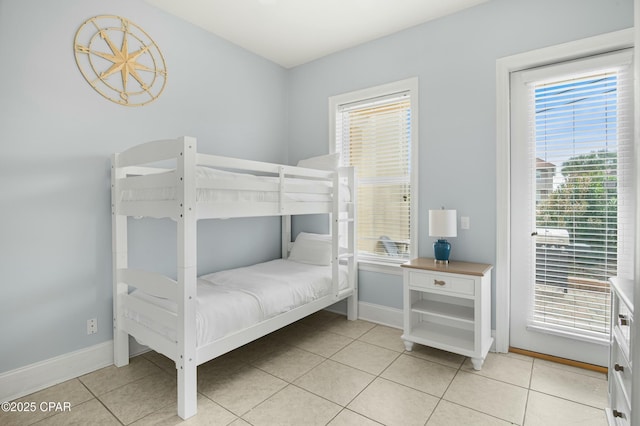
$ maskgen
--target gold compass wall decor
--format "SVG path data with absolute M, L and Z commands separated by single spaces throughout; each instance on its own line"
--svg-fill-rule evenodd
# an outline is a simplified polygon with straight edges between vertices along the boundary
M 164 59 L 157 45 L 142 28 L 125 18 L 110 15 L 92 17 L 82 24 L 75 36 L 74 47 L 76 62 L 83 76 L 96 91 L 106 98 L 121 105 L 132 106 L 142 106 L 155 100 L 163 92 L 167 79 L 167 72 Z

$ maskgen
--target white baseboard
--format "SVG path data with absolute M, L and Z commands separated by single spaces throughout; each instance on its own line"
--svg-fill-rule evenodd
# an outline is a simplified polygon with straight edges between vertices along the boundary
M 0 402 L 10 401 L 77 377 L 81 376 L 113 364 L 113 339 L 96 345 L 26 366 L 0 374 Z M 142 345 L 130 337 L 129 347 L 130 351 L 130 357 L 136 356 L 149 351 L 148 347 Z
M 359 319 L 399 329 L 403 328 L 403 310 L 365 302 L 358 302 L 358 319 Z M 342 315 L 346 315 L 345 309 L 341 306 L 336 310 L 336 305 L 333 305 L 325 310 Z
M 403 328 L 403 310 L 364 302 L 358 302 L 358 318 L 364 320 L 391 327 L 401 329 Z
M 80 376 L 113 364 L 113 341 L 109 341 L 36 363 L 0 374 L 0 402 L 12 400 Z

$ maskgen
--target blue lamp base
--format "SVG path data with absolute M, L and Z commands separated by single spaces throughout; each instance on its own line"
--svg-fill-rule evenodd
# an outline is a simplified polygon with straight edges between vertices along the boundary
M 449 257 L 451 249 L 451 244 L 447 240 L 443 239 L 439 239 L 433 244 L 434 250 L 434 254 L 436 262 L 441 263 L 449 263 Z

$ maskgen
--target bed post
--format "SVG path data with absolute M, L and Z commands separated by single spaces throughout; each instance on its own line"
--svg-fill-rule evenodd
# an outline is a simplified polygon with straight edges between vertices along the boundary
M 351 281 L 350 284 L 353 289 L 353 295 L 347 298 L 347 316 L 348 320 L 356 320 L 358 317 L 358 271 L 357 254 L 358 250 L 357 245 L 357 228 L 356 224 L 357 214 L 357 181 L 354 167 L 348 167 L 347 174 L 348 186 L 351 192 L 351 203 L 347 206 L 348 240 L 348 245 L 351 256 L 348 261 L 349 275 Z
M 128 285 L 119 281 L 118 270 L 123 269 L 128 267 L 128 262 L 127 217 L 122 215 L 118 214 L 118 179 L 125 177 L 123 170 L 119 167 L 118 160 L 118 154 L 113 154 L 111 163 L 111 193 L 112 215 L 112 266 L 113 298 L 113 321 L 114 363 L 117 367 L 126 366 L 129 362 L 129 342 L 128 333 L 122 331 L 119 322 L 123 315 L 119 300 L 120 294 L 128 294 Z
M 335 299 L 339 299 L 339 269 L 340 225 L 340 199 L 339 195 L 340 183 L 340 179 L 339 172 L 336 170 L 333 174 L 332 208 L 331 219 L 331 228 L 332 264 L 332 291 Z
M 181 145 L 179 154 L 177 158 L 177 191 L 178 213 L 176 218 L 177 228 L 177 273 L 179 293 L 178 301 L 177 346 L 176 366 L 178 374 L 177 382 L 178 392 L 178 415 L 185 420 L 197 413 L 197 382 L 196 333 L 197 264 L 196 259 L 197 250 L 196 231 L 196 192 L 195 188 L 196 138 L 184 137 L 178 141 Z

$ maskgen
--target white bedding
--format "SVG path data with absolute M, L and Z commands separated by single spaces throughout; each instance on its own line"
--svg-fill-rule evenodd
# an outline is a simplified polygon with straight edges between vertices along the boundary
M 197 187 L 196 192 L 196 202 L 279 202 L 279 190 L 274 191 L 252 189 L 248 190 L 242 189 L 225 189 Z M 214 181 L 222 185 L 226 183 L 233 185 L 245 185 L 250 188 L 254 185 L 266 183 L 279 184 L 279 178 L 271 176 L 260 176 L 244 173 L 235 173 L 202 166 L 196 166 L 196 179 L 200 182 L 207 180 Z M 175 199 L 176 195 L 175 187 L 163 187 L 159 188 L 132 189 L 123 191 L 121 201 L 137 201 L 170 200 Z M 287 184 L 291 192 L 286 192 L 286 197 L 292 201 L 312 202 L 317 201 L 331 201 L 331 193 L 315 193 L 305 192 L 305 187 L 309 187 L 310 179 L 287 178 Z M 339 192 L 341 202 L 349 201 L 350 197 L 349 187 L 341 184 Z M 311 181 L 326 188 L 331 187 L 328 181 Z M 297 192 L 296 187 L 301 191 Z
M 240 330 L 329 294 L 331 289 L 331 267 L 312 265 L 278 259 L 271 261 L 241 268 L 223 271 L 202 276 L 198 279 L 197 290 L 196 327 L 197 345 L 202 346 L 235 331 Z M 177 339 L 175 330 L 160 327 L 133 310 L 125 308 L 125 316 L 173 340 Z M 148 301 L 176 313 L 177 307 L 174 302 L 135 291 L 131 295 Z M 348 277 L 345 268 L 340 268 L 340 289 L 348 288 Z

